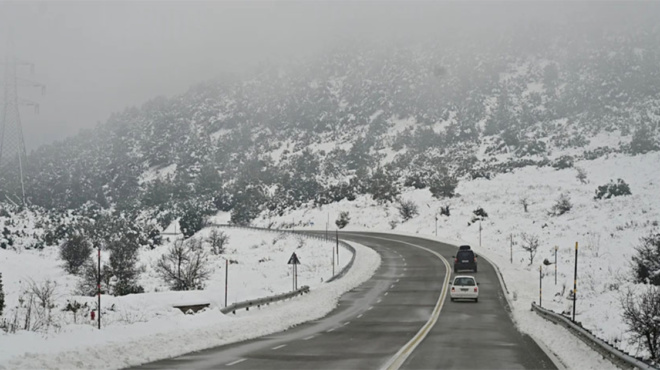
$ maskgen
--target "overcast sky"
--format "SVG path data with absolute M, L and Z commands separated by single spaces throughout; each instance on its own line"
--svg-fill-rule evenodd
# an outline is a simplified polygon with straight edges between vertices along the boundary
M 130 2 L 51 2 L 0 2 L 0 56 L 4 57 L 10 33 L 18 56 L 35 64 L 35 75 L 31 77 L 26 69 L 21 75 L 47 84 L 46 96 L 40 96 L 36 90 L 22 89 L 21 96 L 40 102 L 40 114 L 36 115 L 28 108 L 22 108 L 21 113 L 26 144 L 29 149 L 75 134 L 82 128 L 92 128 L 99 122 L 104 122 L 112 112 L 123 110 L 126 106 L 137 106 L 158 95 L 172 96 L 183 92 L 192 85 L 218 76 L 246 71 L 263 62 L 275 62 L 313 54 L 322 49 L 359 38 L 391 38 L 412 37 L 441 31 L 440 24 L 484 29 L 494 18 L 493 13 L 511 14 L 499 6 L 476 5 L 464 11 L 460 17 L 446 9 L 446 5 L 375 2 L 284 3 L 280 2 L 163 2 L 150 1 Z M 517 18 L 530 20 L 529 14 L 522 12 Z

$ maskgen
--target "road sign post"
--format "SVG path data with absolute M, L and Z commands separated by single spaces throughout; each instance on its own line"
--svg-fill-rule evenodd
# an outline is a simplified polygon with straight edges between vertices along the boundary
M 338 230 L 336 230 L 336 254 L 337 259 L 336 260 L 338 266 L 340 264 L 339 259 L 339 243 Z
M 293 279 L 293 291 L 297 290 L 297 265 L 301 263 L 300 262 L 295 252 L 294 252 L 288 261 L 288 264 L 292 265 Z

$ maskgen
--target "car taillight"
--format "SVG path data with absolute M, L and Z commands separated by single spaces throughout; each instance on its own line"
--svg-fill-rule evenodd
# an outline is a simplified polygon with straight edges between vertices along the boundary
M 474 287 L 474 291 L 475 293 L 478 292 L 478 288 L 476 287 Z
M 458 258 L 455 258 L 455 261 L 453 262 L 458 263 Z

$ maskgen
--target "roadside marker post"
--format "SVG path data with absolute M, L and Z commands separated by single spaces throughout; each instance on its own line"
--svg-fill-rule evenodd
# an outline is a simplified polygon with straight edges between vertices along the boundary
M 297 265 L 301 263 L 300 262 L 295 252 L 293 252 L 289 260 L 288 259 L 288 264 L 292 265 L 293 279 L 293 291 L 297 290 Z
M 573 302 L 572 320 L 575 322 L 576 307 L 577 295 L 577 277 L 578 255 L 578 242 L 576 242 L 575 245 L 575 264 L 574 277 Z

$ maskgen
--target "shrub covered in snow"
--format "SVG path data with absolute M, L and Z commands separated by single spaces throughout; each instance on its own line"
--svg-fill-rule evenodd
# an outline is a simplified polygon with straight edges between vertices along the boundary
M 630 187 L 626 182 L 619 178 L 616 183 L 612 181 L 604 185 L 598 186 L 594 199 L 609 199 L 618 196 L 631 195 Z
M 655 285 L 660 285 L 660 233 L 656 234 L 651 234 L 645 237 L 641 238 L 641 244 L 635 248 L 636 254 L 632 256 L 632 267 L 635 281 L 639 283 L 649 283 Z
M 552 207 L 549 213 L 554 216 L 560 216 L 570 211 L 573 205 L 570 201 L 570 197 L 563 192 Z
M 644 154 L 651 151 L 658 150 L 658 145 L 653 135 L 653 133 L 647 125 L 643 123 L 638 128 L 633 135 L 633 137 L 630 143 L 630 153 L 634 155 L 640 154 Z
M 179 223 L 181 231 L 186 238 L 190 237 L 198 231 L 202 229 L 204 220 L 203 219 L 203 215 L 200 209 L 196 207 L 190 206 L 185 211 L 182 217 L 180 218 Z
M 341 211 L 339 217 L 335 222 L 335 223 L 339 229 L 342 229 L 349 224 L 350 220 L 350 216 L 348 211 Z
M 444 197 L 448 198 L 452 198 L 455 194 L 455 190 L 458 185 L 458 180 L 454 177 L 447 174 L 438 174 L 432 178 L 430 184 L 429 189 L 434 198 L 440 198 Z
M 144 269 L 138 265 L 139 257 L 139 245 L 136 240 L 128 237 L 125 237 L 117 241 L 113 241 L 108 244 L 108 248 L 111 252 L 109 260 L 109 264 L 111 271 L 113 280 L 112 289 L 112 294 L 116 296 L 121 296 L 136 293 L 143 293 L 144 289 L 136 283 L 140 274 Z
M 574 158 L 573 157 L 568 155 L 564 155 L 555 160 L 552 164 L 552 167 L 558 170 L 569 168 L 573 167 L 574 162 Z
M 77 274 L 82 266 L 89 257 L 92 251 L 92 246 L 87 236 L 81 233 L 74 233 L 68 237 L 60 247 L 60 256 L 65 263 L 64 267 L 67 272 L 71 274 Z
M 409 200 L 400 200 L 398 206 L 399 213 L 404 223 L 405 222 L 411 219 L 415 216 L 419 214 L 419 211 L 417 206 L 413 201 Z

